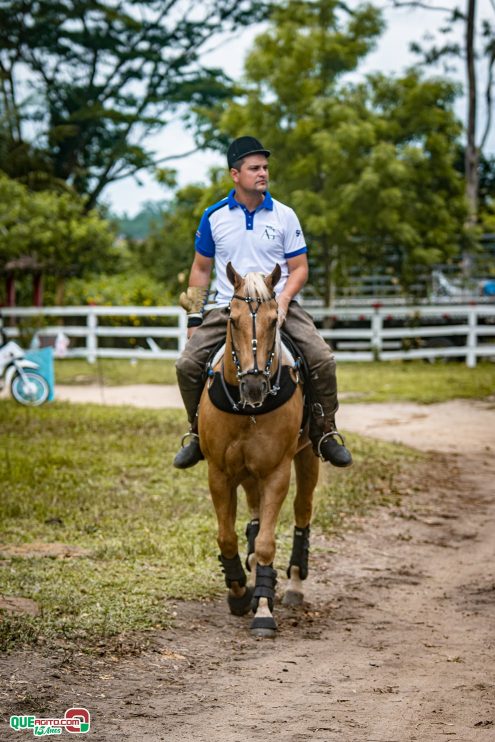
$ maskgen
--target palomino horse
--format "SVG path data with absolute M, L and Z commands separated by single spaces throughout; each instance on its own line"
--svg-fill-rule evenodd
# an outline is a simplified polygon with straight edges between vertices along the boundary
M 210 372 L 210 379 L 221 384 L 233 406 L 232 411 L 223 411 L 212 403 L 207 383 L 202 396 L 199 409 L 199 432 L 201 448 L 208 463 L 209 486 L 218 521 L 218 542 L 221 562 L 229 590 L 228 601 L 232 614 L 242 615 L 253 609 L 252 633 L 257 636 L 274 637 L 277 627 L 272 614 L 277 574 L 273 567 L 276 548 L 275 533 L 278 515 L 288 491 L 293 460 L 296 469 L 297 492 L 294 503 L 295 524 L 293 546 L 288 572 L 289 580 L 283 603 L 290 605 L 301 604 L 303 596 L 302 580 L 307 576 L 312 499 L 318 476 L 319 461 L 313 452 L 307 434 L 300 431 L 303 415 L 303 392 L 296 368 L 282 368 L 294 363 L 282 346 L 277 321 L 277 305 L 273 289 L 282 274 L 278 264 L 267 278 L 252 272 L 242 278 L 229 263 L 226 274 L 234 287 L 223 357 Z M 248 585 L 238 551 L 238 541 L 235 528 L 238 485 L 245 490 L 252 520 L 247 526 L 248 545 L 247 569 L 256 571 L 254 591 Z M 296 391 L 279 407 L 265 413 L 262 405 L 272 401 L 282 383 L 279 367 Z

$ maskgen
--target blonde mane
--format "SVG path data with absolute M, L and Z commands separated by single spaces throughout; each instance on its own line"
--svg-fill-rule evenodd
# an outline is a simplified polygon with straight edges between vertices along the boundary
M 262 273 L 251 272 L 246 274 L 244 279 L 245 283 L 244 288 L 245 288 L 246 296 L 256 297 L 265 300 L 271 300 L 272 294 L 266 285 Z

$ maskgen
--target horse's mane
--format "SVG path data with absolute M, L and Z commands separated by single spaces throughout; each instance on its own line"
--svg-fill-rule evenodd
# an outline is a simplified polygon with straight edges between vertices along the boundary
M 245 275 L 245 286 L 246 296 L 256 297 L 265 300 L 269 300 L 272 298 L 272 294 L 266 285 L 262 273 L 250 272 Z

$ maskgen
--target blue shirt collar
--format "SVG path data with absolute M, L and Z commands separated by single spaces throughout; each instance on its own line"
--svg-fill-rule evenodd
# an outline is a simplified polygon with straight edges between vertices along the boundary
M 270 193 L 266 190 L 265 195 L 263 202 L 259 205 L 255 211 L 256 213 L 262 209 L 273 210 L 273 200 Z M 235 189 L 232 189 L 228 195 L 228 204 L 230 209 L 240 207 L 247 211 L 246 207 L 236 201 L 235 196 Z

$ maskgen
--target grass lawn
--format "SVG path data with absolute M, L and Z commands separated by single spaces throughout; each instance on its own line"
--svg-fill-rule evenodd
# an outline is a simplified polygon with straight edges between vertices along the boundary
M 337 370 L 339 390 L 346 394 L 346 402 L 359 401 L 379 402 L 392 401 L 413 401 L 423 403 L 439 402 L 457 398 L 483 398 L 495 392 L 495 363 L 488 361 L 481 362 L 473 369 L 467 368 L 465 364 L 456 362 L 430 364 L 422 361 L 405 362 L 340 363 Z M 141 384 L 147 383 L 176 384 L 174 361 L 139 360 L 134 363 L 125 360 L 103 359 L 92 365 L 83 360 L 68 360 L 56 361 L 56 381 L 61 384 L 99 383 L 106 385 Z
M 3 613 L 0 628 L 0 645 L 4 650 L 28 642 L 66 638 L 86 646 L 119 633 L 165 626 L 170 622 L 172 600 L 205 597 L 225 592 L 217 559 L 216 522 L 208 494 L 205 463 L 180 474 L 170 466 L 183 426 L 183 414 L 178 411 L 139 410 L 123 407 L 110 408 L 56 403 L 37 409 L 23 408 L 8 400 L 0 401 L 0 514 L 0 595 L 35 600 L 42 612 L 36 617 Z M 398 475 L 413 468 L 419 456 L 401 447 L 349 435 L 356 464 L 346 472 L 326 467 L 325 479 L 317 491 L 314 526 L 327 533 L 343 528 L 352 516 L 380 503 L 398 501 Z M 286 569 L 292 529 L 291 503 L 288 499 L 279 526 L 276 568 Z M 244 550 L 243 532 L 247 515 L 242 501 L 237 527 Z M 61 544 L 79 549 L 79 555 L 56 556 Z M 56 552 L 46 551 L 49 544 Z
M 166 360 L 141 360 L 109 359 L 97 359 L 97 363 L 91 364 L 82 359 L 55 360 L 55 375 L 57 383 L 74 385 L 85 384 L 102 384 L 107 386 L 137 384 L 176 384 L 175 362 Z
M 446 363 L 427 363 L 420 361 L 356 363 L 339 364 L 337 372 L 340 392 L 349 393 L 346 402 L 377 402 L 410 401 L 421 403 L 441 402 L 459 398 L 482 398 L 495 394 L 495 363 L 488 361 L 481 362 L 474 368 L 468 368 L 465 364 L 456 362 Z

